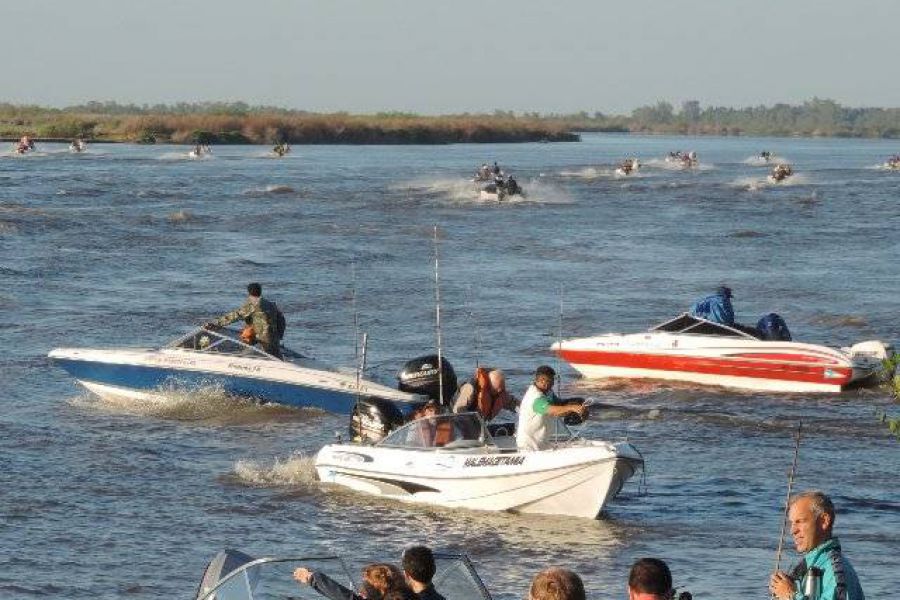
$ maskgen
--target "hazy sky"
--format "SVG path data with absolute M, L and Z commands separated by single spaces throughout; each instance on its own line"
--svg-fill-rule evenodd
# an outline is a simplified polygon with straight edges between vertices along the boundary
M 798 103 L 816 96 L 852 106 L 900 106 L 900 80 L 895 62 L 900 11 L 898 0 L 639 0 L 635 1 L 579 0 L 540 2 L 519 0 L 0 0 L 0 22 L 7 47 L 0 57 L 0 101 L 60 106 L 94 100 L 145 103 L 210 100 L 239 101 L 321 111 L 405 110 L 423 113 L 506 110 L 551 112 L 584 110 L 619 114 L 664 99 L 677 105 L 690 98 L 707 105 L 742 106 L 780 102 Z

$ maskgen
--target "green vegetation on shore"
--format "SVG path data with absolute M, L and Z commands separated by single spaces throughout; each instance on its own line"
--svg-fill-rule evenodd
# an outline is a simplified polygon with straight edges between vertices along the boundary
M 425 116 L 402 113 L 383 113 L 372 115 L 352 115 L 345 113 L 322 114 L 265 107 L 251 107 L 242 103 L 224 104 L 184 104 L 147 107 L 92 102 L 86 105 L 58 109 L 0 104 L 0 137 L 17 137 L 27 134 L 41 138 L 82 138 L 95 141 L 126 141 L 142 143 L 193 143 L 269 144 L 284 141 L 294 144 L 419 144 L 551 141 L 578 141 L 580 137 L 563 124 L 507 114 L 481 115 Z
M 702 107 L 698 101 L 685 101 L 677 111 L 668 101 L 635 109 L 630 116 L 612 116 L 599 113 L 554 114 L 495 112 L 491 114 L 424 116 L 406 113 L 382 113 L 356 116 L 346 113 L 314 113 L 270 107 L 256 107 L 241 103 L 206 103 L 142 106 L 94 102 L 62 109 L 0 104 L 0 137 L 14 138 L 27 134 L 41 138 L 69 139 L 79 137 L 94 141 L 244 143 L 274 143 L 281 140 L 296 144 L 426 144 L 480 142 L 578 141 L 577 131 L 625 132 L 659 134 L 779 136 L 900 137 L 900 108 L 846 108 L 830 100 L 815 98 L 797 106 L 782 104 L 744 108 Z

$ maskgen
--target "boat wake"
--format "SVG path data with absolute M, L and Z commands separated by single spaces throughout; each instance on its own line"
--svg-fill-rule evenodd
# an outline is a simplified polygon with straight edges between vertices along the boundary
M 109 412 L 215 425 L 244 425 L 281 419 L 302 415 L 307 412 L 272 404 L 260 404 L 249 400 L 228 395 L 223 389 L 213 386 L 208 386 L 196 389 L 162 389 L 151 395 L 141 399 L 123 396 L 105 396 L 101 398 L 92 394 L 84 394 L 71 399 L 70 404 L 79 407 Z
M 855 328 L 865 328 L 869 326 L 868 321 L 863 317 L 857 315 L 843 314 L 821 314 L 811 318 L 811 324 L 820 325 L 832 328 L 850 327 Z
M 763 167 L 768 166 L 773 166 L 779 163 L 788 163 L 792 162 L 788 158 L 778 155 L 771 154 L 768 161 L 758 155 L 748 157 L 741 162 L 746 165 Z
M 774 181 L 771 177 L 745 177 L 737 179 L 731 183 L 731 187 L 742 189 L 749 191 L 756 191 L 768 188 L 773 188 L 790 187 L 800 185 L 805 185 L 810 183 L 809 179 L 803 174 L 795 174 L 779 182 Z
M 435 198 L 444 198 L 456 202 L 470 202 L 477 199 L 481 184 L 469 180 L 451 179 L 419 179 L 395 184 L 389 188 L 393 191 L 404 192 L 410 197 Z
M 181 209 L 173 212 L 169 214 L 167 218 L 170 223 L 175 224 L 182 224 L 197 220 L 195 216 L 190 210 Z
M 298 194 L 298 191 L 294 188 L 287 185 L 272 184 L 259 188 L 252 188 L 244 191 L 242 195 L 249 197 L 261 197 L 283 195 L 291 195 Z
M 572 203 L 572 198 L 560 188 L 538 178 L 534 178 L 521 183 L 524 192 L 524 196 L 518 194 L 506 197 L 501 201 L 481 199 L 480 193 L 485 184 L 469 180 L 449 179 L 421 180 L 395 184 L 391 188 L 392 190 L 406 192 L 409 197 L 429 198 L 447 200 L 455 204 L 498 205 L 510 205 L 530 203 L 557 204 L 565 204 Z
M 559 172 L 559 177 L 572 178 L 578 178 L 590 180 L 600 178 L 612 178 L 615 174 L 613 168 L 584 167 L 584 168 L 572 171 L 568 170 Z
M 275 458 L 274 462 L 268 464 L 250 460 L 238 460 L 234 465 L 234 475 L 242 483 L 253 486 L 267 487 L 290 486 L 301 486 L 308 487 L 316 485 L 318 480 L 314 466 L 315 458 L 298 452 L 284 459 Z

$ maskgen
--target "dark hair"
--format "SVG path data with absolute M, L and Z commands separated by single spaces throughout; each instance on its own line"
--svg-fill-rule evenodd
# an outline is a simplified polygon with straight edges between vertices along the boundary
M 262 289 L 259 283 L 254 282 L 247 285 L 247 289 L 249 296 L 260 297 L 261 295 L 261 291 Z
M 564 568 L 552 567 L 539 572 L 533 579 L 529 589 L 529 600 L 585 600 L 586 594 L 582 580 L 575 572 Z
M 651 594 L 664 597 L 668 597 L 672 589 L 672 578 L 670 570 L 663 560 L 655 558 L 642 558 L 634 563 L 630 571 L 628 585 L 631 591 Z
M 436 571 L 435 560 L 432 552 L 428 547 L 422 546 L 414 546 L 405 550 L 402 556 L 402 568 L 409 577 L 420 583 L 426 584 L 430 583 Z
M 385 600 L 418 600 L 418 596 L 414 592 L 408 588 L 397 588 L 387 592 L 382 598 Z
M 546 376 L 551 378 L 555 378 L 556 373 L 552 367 L 545 365 L 540 365 L 535 371 L 535 378 L 542 376 Z

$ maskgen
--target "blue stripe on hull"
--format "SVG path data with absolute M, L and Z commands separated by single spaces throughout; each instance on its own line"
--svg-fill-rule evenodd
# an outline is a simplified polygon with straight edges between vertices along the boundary
M 113 364 L 63 359 L 53 359 L 61 367 L 78 380 L 130 389 L 152 392 L 174 386 L 181 389 L 198 389 L 204 387 L 219 387 L 229 394 L 301 408 L 312 407 L 339 414 L 351 414 L 357 400 L 356 394 L 340 390 L 333 390 L 258 379 L 205 372 L 186 371 L 146 366 Z M 407 413 L 409 408 L 405 402 L 396 402 L 402 413 Z

